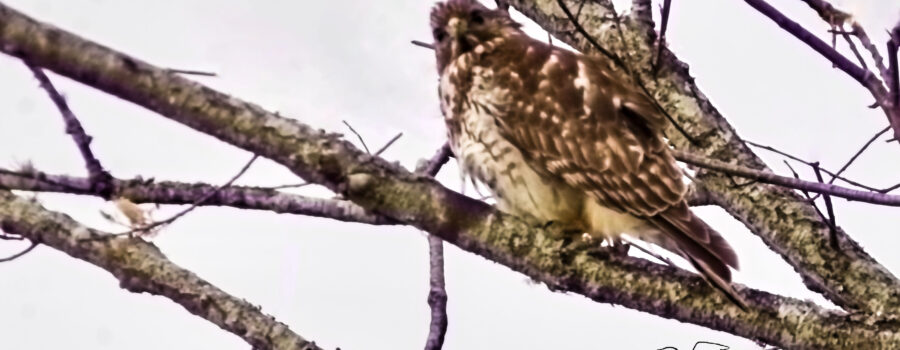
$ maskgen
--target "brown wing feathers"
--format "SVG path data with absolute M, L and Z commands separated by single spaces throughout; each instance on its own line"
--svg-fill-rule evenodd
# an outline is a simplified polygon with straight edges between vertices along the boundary
M 514 101 L 523 101 L 528 105 L 498 117 L 498 124 L 503 133 L 528 157 L 539 165 L 534 167 L 563 179 L 570 185 L 590 193 L 604 205 L 648 219 L 676 245 L 679 253 L 684 256 L 713 284 L 739 305 L 745 304 L 730 286 L 731 267 L 738 268 L 737 255 L 723 238 L 690 211 L 684 199 L 686 187 L 682 181 L 682 174 L 663 139 L 662 131 L 666 123 L 665 117 L 642 92 L 613 78 L 600 59 L 576 55 L 559 49 L 553 50 L 542 43 L 522 37 L 519 45 L 509 45 L 507 55 L 518 59 L 503 58 L 507 75 L 514 73 L 521 88 L 510 88 Z

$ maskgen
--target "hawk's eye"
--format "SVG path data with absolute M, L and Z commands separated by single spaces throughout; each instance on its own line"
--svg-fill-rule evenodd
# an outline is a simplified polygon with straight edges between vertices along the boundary
M 477 10 L 470 12 L 470 19 L 472 23 L 477 24 L 483 24 L 484 22 L 484 18 L 482 12 L 478 10 Z
M 433 35 L 436 41 L 440 42 L 445 40 L 447 38 L 448 34 L 445 30 L 439 28 L 434 30 Z

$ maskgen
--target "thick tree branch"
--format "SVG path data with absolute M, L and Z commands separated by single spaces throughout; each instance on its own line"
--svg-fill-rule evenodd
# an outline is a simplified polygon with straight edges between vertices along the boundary
M 821 220 L 807 201 L 791 190 L 760 184 L 734 186 L 731 177 L 718 173 L 702 170 L 696 175 L 719 205 L 740 221 L 794 267 L 808 287 L 843 307 L 874 312 L 897 312 L 900 308 L 900 281 L 868 255 L 842 231 L 838 229 L 838 237 L 843 249 L 836 250 L 831 247 L 829 225 Z M 699 89 L 683 63 L 665 48 L 658 76 L 654 78 L 650 69 L 655 46 L 653 27 L 626 17 L 615 16 L 608 0 L 596 0 L 585 3 L 580 20 L 595 41 L 615 52 L 627 52 L 626 60 L 659 102 L 679 124 L 695 138 L 693 144 L 673 129 L 666 133 L 675 147 L 710 158 L 758 170 L 770 171 L 760 159 L 747 148 L 734 130 Z M 511 5 L 563 41 L 584 52 L 595 52 L 594 45 L 579 33 L 554 0 L 511 0 Z
M 0 227 L 3 231 L 25 237 L 33 242 L 43 244 L 90 263 L 106 270 L 118 279 L 122 288 L 135 293 L 147 293 L 163 296 L 177 303 L 193 314 L 197 315 L 242 338 L 256 349 L 321 349 L 313 343 L 292 332 L 286 325 L 261 312 L 259 307 L 228 294 L 192 273 L 172 263 L 153 245 L 138 238 L 118 237 L 85 227 L 64 214 L 48 211 L 35 202 L 20 198 L 5 190 L 0 190 Z
M 282 118 L 257 106 L 225 95 L 146 63 L 84 40 L 67 32 L 38 23 L 0 4 L 0 51 L 19 57 L 27 57 L 31 62 L 157 112 L 164 116 L 254 153 L 273 159 L 307 180 L 324 185 L 369 210 L 432 233 L 461 248 L 505 265 L 548 285 L 551 289 L 578 293 L 600 302 L 608 302 L 786 347 L 826 348 L 871 347 L 900 345 L 900 337 L 893 322 L 875 320 L 865 323 L 848 319 L 842 314 L 824 310 L 812 304 L 735 286 L 750 304 L 744 313 L 716 292 L 697 275 L 634 258 L 605 257 L 599 260 L 585 252 L 566 250 L 565 242 L 481 203 L 445 188 L 429 177 L 412 174 L 397 166 L 362 152 L 337 136 L 314 129 L 293 119 Z M 848 266 L 840 273 L 850 275 L 847 296 L 854 302 L 843 305 L 879 306 L 892 311 L 892 300 L 877 293 L 888 285 L 883 276 L 875 275 L 865 282 L 876 293 L 855 290 L 857 275 L 848 272 L 869 272 L 872 263 L 853 261 L 859 266 Z M 844 267 L 841 256 L 835 256 L 830 267 Z M 791 199 L 790 191 L 768 190 Z M 705 183 L 720 192 L 720 185 L 713 180 Z M 870 304 L 856 301 L 861 296 L 873 298 Z M 723 203 L 734 200 L 726 197 Z

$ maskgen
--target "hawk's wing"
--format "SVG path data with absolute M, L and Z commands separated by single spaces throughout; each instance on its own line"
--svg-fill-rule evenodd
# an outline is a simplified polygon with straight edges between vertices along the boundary
M 564 180 L 568 184 L 590 194 L 603 205 L 647 219 L 669 239 L 681 253 L 716 286 L 741 303 L 729 285 L 731 273 L 727 265 L 738 267 L 736 254 L 723 238 L 690 211 L 684 198 L 686 187 L 682 180 L 682 174 L 663 137 L 663 129 L 666 125 L 665 115 L 637 86 L 615 72 L 609 63 L 600 58 L 589 57 L 550 47 L 540 42 L 522 38 L 511 38 L 522 41 L 520 45 L 507 45 L 505 54 L 498 55 L 492 66 L 497 84 L 507 93 L 505 107 L 497 111 L 496 120 L 501 133 L 523 153 L 532 167 L 540 173 Z
M 549 47 L 542 43 L 529 40 L 520 45 L 510 45 L 509 50 L 521 50 L 520 59 L 493 64 L 497 83 L 508 90 L 508 100 L 496 118 L 501 133 L 521 150 L 537 171 L 551 174 L 572 186 L 590 193 L 606 206 L 641 217 L 650 217 L 682 202 L 686 189 L 681 173 L 662 136 L 662 130 L 666 124 L 665 117 L 643 93 L 624 83 L 601 60 Z

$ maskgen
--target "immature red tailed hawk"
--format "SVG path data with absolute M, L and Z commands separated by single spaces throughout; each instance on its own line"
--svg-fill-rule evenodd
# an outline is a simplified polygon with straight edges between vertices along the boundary
M 667 122 L 664 114 L 635 84 L 614 74 L 611 62 L 604 58 L 587 56 L 552 47 L 527 36 L 505 12 L 488 9 L 474 0 L 449 0 L 434 7 L 431 18 L 440 81 L 439 94 L 451 145 L 464 173 L 485 184 L 490 188 L 501 210 L 533 220 L 537 223 L 555 222 L 604 239 L 613 240 L 625 233 L 677 253 L 684 257 L 715 286 L 740 305 L 744 303 L 730 286 L 731 268 L 739 267 L 736 254 L 723 237 L 691 212 L 685 200 L 686 185 L 662 134 Z

